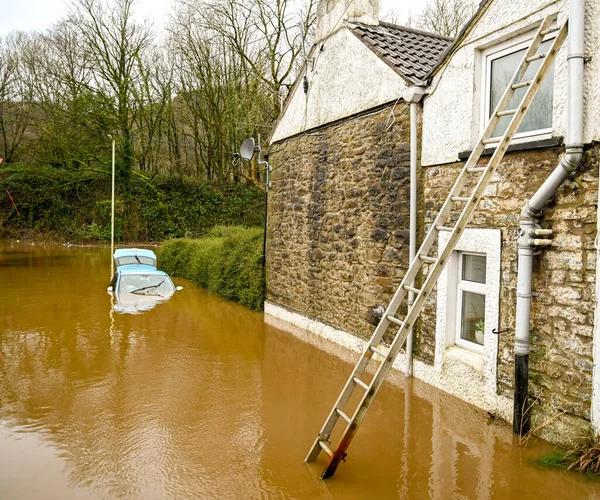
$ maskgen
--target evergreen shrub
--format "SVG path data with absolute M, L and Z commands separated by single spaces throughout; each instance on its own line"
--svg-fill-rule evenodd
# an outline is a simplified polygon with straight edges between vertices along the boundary
M 239 226 L 216 226 L 200 239 L 175 239 L 163 243 L 159 252 L 160 268 L 171 275 L 185 278 L 213 293 L 229 300 L 238 302 L 257 311 L 262 311 L 265 294 L 265 286 L 264 271 L 262 266 L 263 234 L 262 228 L 247 228 Z

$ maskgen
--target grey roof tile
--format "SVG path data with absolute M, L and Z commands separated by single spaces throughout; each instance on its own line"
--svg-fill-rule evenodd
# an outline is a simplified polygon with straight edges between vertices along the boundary
M 453 39 L 388 23 L 382 22 L 377 26 L 373 26 L 355 23 L 348 23 L 348 27 L 360 40 L 393 69 L 411 83 L 417 83 L 423 80 L 435 65 L 444 52 L 452 43 Z

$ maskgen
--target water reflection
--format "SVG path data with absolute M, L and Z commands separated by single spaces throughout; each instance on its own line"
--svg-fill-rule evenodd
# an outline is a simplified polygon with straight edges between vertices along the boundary
M 113 309 L 116 312 L 124 314 L 139 314 L 152 309 L 158 305 L 168 300 L 173 296 L 174 292 L 158 294 L 135 294 L 124 290 L 120 290 L 114 293 Z
M 276 325 L 266 325 L 263 316 L 210 296 L 192 286 L 160 307 L 135 316 L 116 314 L 105 293 L 110 257 L 108 249 L 13 248 L 13 253 L 0 253 L 0 368 L 0 498 L 117 498 L 511 498 L 519 495 L 537 499 L 551 490 L 554 498 L 593 498 L 600 493 L 598 485 L 573 474 L 535 467 L 531 460 L 552 449 L 541 441 L 524 451 L 515 446 L 509 426 L 489 419 L 482 413 L 416 380 L 406 382 L 400 375 L 383 387 L 350 451 L 349 459 L 328 483 L 318 479 L 325 460 L 307 466 L 302 460 L 357 356 L 300 331 L 285 332 Z

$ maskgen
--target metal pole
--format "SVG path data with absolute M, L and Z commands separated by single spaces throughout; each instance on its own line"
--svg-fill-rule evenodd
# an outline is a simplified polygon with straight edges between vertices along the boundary
M 112 177 L 111 200 L 111 257 L 111 278 L 114 273 L 114 261 L 113 257 L 114 253 L 114 225 L 115 203 L 115 141 L 113 138 L 112 143 Z
M 410 105 L 410 212 L 409 235 L 409 262 L 413 262 L 416 252 L 417 218 L 417 102 L 411 102 Z M 413 374 L 413 331 L 412 327 L 407 337 L 405 350 L 406 358 L 405 375 L 410 378 Z M 414 292 L 409 292 L 408 297 L 408 307 L 410 308 L 414 304 L 415 296 Z M 409 285 L 414 287 L 414 282 Z
M 264 219 L 264 223 L 263 246 L 263 250 L 262 263 L 263 269 L 266 265 L 266 251 L 267 229 L 268 206 L 268 187 L 265 187 L 265 202 Z
M 530 427 L 528 394 L 531 304 L 534 235 L 532 231 L 539 227 L 536 222 L 541 216 L 545 204 L 556 192 L 564 181 L 577 170 L 582 161 L 583 151 L 583 103 L 584 89 L 583 85 L 584 65 L 584 41 L 585 9 L 584 0 L 570 0 L 567 65 L 568 81 L 567 110 L 567 125 L 565 154 L 557 166 L 522 209 L 520 219 L 520 235 L 518 245 L 518 263 L 515 340 L 514 354 L 515 362 L 513 432 L 521 436 L 526 435 Z
M 267 160 L 261 160 L 260 156 L 261 152 L 260 139 L 260 133 L 258 136 L 258 144 L 257 148 L 258 152 L 258 165 L 265 165 L 265 195 L 264 218 L 263 247 L 262 263 L 263 269 L 266 265 L 266 253 L 267 231 L 268 209 L 268 193 L 271 185 L 270 180 L 270 175 L 271 167 Z

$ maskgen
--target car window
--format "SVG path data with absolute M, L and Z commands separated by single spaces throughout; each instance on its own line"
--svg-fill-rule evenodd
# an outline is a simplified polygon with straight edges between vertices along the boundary
M 155 263 L 154 259 L 148 257 L 142 256 L 125 256 L 117 259 L 117 266 L 130 265 L 147 265 L 155 267 Z
M 162 294 L 169 293 L 174 291 L 174 287 L 168 276 L 157 274 L 122 274 L 119 284 L 119 291 L 131 292 L 138 291 L 147 291 L 153 293 Z

